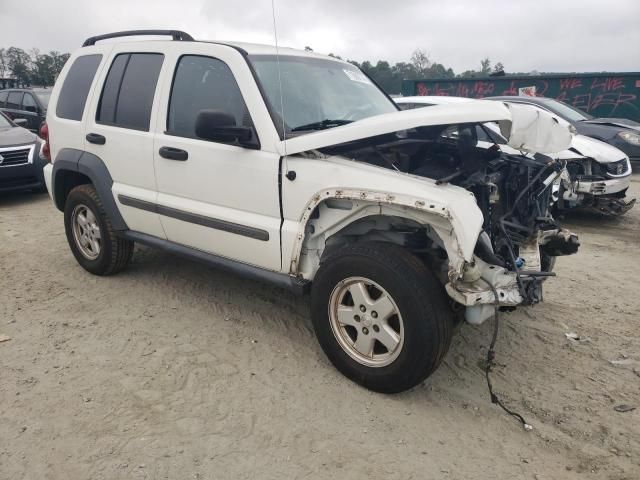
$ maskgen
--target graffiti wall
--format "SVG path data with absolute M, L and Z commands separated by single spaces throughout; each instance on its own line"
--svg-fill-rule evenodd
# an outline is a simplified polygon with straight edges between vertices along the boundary
M 490 96 L 529 94 L 558 99 L 598 117 L 618 117 L 640 121 L 640 73 L 614 73 L 610 74 L 590 74 L 514 77 L 505 77 L 444 80 L 407 80 L 403 82 L 403 96 L 415 95 L 458 96 L 462 97 L 479 98 Z

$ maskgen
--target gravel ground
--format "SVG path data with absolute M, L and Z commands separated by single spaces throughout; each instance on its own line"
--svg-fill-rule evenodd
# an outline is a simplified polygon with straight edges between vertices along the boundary
M 504 316 L 498 343 L 494 385 L 506 403 L 523 414 L 534 429 L 530 433 L 490 402 L 481 366 L 492 331 L 491 321 L 479 327 L 463 325 L 440 369 L 421 386 L 393 397 L 368 392 L 345 379 L 327 361 L 314 338 L 308 315 L 308 300 L 146 248 L 137 248 L 130 268 L 115 277 L 99 278 L 82 271 L 71 255 L 64 234 L 61 215 L 45 195 L 20 194 L 0 197 L 0 334 L 11 338 L 0 343 L 0 479 L 244 479 L 320 478 L 387 479 L 640 479 L 640 298 L 636 280 L 640 271 L 640 205 L 620 219 L 610 220 L 574 214 L 564 224 L 578 233 L 583 244 L 578 255 L 558 260 L 557 277 L 546 282 L 545 303 Z M 640 175 L 635 175 L 630 192 L 640 198 Z M 638 408 L 622 414 L 613 408 L 624 403 Z M 581 340 L 567 339 L 568 332 L 575 332 Z

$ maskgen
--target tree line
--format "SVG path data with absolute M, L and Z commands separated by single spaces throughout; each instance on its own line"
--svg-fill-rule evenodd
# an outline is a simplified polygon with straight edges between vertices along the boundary
M 402 80 L 429 79 L 447 79 L 494 75 L 504 75 L 504 67 L 502 63 L 497 61 L 493 66 L 489 58 L 482 59 L 477 70 L 467 70 L 457 75 L 452 69 L 440 63 L 433 61 L 424 49 L 416 49 L 407 62 L 398 62 L 392 65 L 388 61 L 380 60 L 374 63 L 367 60 L 360 63 L 356 61 L 349 60 L 349 62 L 359 67 L 372 78 L 389 94 L 400 94 Z M 14 47 L 0 48 L 0 78 L 14 78 L 20 86 L 52 86 L 70 54 L 53 51 L 44 54 L 35 48 L 28 51 Z M 341 59 L 341 57 L 331 53 L 328 55 Z M 305 50 L 312 50 L 309 46 Z
M 57 51 L 51 51 L 47 53 L 42 53 L 36 48 L 26 51 L 20 48 L 12 47 L 7 48 L 0 48 L 0 78 L 14 78 L 19 86 L 39 86 L 41 87 L 53 85 L 57 77 L 70 55 L 69 53 L 61 53 Z
M 472 69 L 456 74 L 451 68 L 432 60 L 426 51 L 422 49 L 418 49 L 413 52 L 408 62 L 398 62 L 392 65 L 388 61 L 380 60 L 375 63 L 368 61 L 360 62 L 347 60 L 357 66 L 373 79 L 383 89 L 390 94 L 401 94 L 402 80 L 431 79 L 445 79 L 479 77 L 483 77 L 491 75 L 504 75 L 504 65 L 500 62 L 492 64 L 489 58 L 482 59 L 479 63 L 480 68 L 476 70 Z M 341 59 L 341 57 L 333 54 L 328 55 Z

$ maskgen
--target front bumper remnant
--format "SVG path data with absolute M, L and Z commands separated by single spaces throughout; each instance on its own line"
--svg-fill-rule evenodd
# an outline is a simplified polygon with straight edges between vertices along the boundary
M 627 202 L 623 198 L 605 197 L 600 197 L 595 199 L 591 209 L 603 215 L 616 216 L 624 214 L 634 206 L 636 202 L 635 198 Z

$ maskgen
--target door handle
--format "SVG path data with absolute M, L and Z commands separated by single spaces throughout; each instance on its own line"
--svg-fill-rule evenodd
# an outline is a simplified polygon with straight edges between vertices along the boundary
M 106 143 L 106 138 L 102 135 L 94 133 L 90 133 L 86 135 L 86 140 L 90 143 L 94 144 L 103 145 Z
M 160 156 L 166 159 L 174 160 L 179 161 L 186 161 L 188 158 L 188 152 L 184 150 L 172 147 L 163 146 L 159 150 Z

